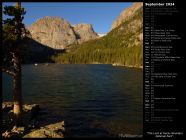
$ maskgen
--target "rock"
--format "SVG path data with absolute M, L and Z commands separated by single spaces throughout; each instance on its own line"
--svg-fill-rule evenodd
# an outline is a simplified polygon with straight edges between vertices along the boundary
M 40 108 L 38 104 L 25 104 L 24 106 L 23 104 L 23 109 L 24 117 L 22 118 L 26 119 L 26 121 L 35 119 L 35 117 L 36 119 L 39 113 L 40 109 Z M 14 118 L 13 107 L 12 105 L 10 108 L 9 106 L 9 109 L 8 114 L 11 119 Z
M 143 3 L 139 2 L 136 3 L 135 3 L 130 7 L 125 9 L 115 21 L 113 22 L 112 29 L 109 33 L 110 37 L 111 37 L 110 39 L 114 41 L 114 40 L 118 40 L 117 41 L 118 46 L 125 47 L 143 47 Z M 127 65 L 129 64 L 124 64 Z
M 62 135 L 58 135 L 58 134 L 45 128 L 42 128 L 38 130 L 35 130 L 24 136 L 22 137 L 25 138 L 63 138 L 63 136 Z
M 47 125 L 46 128 L 47 128 L 54 131 L 60 131 L 64 132 L 65 130 L 64 125 L 64 121 L 61 122 L 60 122 L 53 124 Z
M 31 123 L 30 126 L 30 127 L 35 128 L 37 125 L 37 119 L 39 114 L 40 108 L 38 104 L 25 104 L 23 107 L 23 111 L 25 112 L 24 119 L 25 120 L 29 121 Z
M 98 38 L 98 36 L 94 31 L 91 24 L 76 24 L 78 25 L 74 25 L 73 28 L 75 32 L 77 41 L 79 42 L 77 43 L 80 43 L 90 40 Z
M 37 104 L 24 104 L 23 107 L 23 111 L 27 112 L 30 111 L 35 110 L 39 110 L 39 105 Z M 2 106 L 3 111 L 7 111 L 8 113 L 12 113 L 13 111 L 13 102 L 4 102 L 3 101 Z
M 30 26 L 28 28 L 29 32 L 30 31 L 32 38 L 42 44 L 55 49 L 63 49 L 70 44 L 76 43 L 76 37 L 72 28 L 69 22 L 59 17 L 48 17 L 48 16 L 38 20 Z
M 134 2 L 132 6 L 125 9 L 121 12 L 121 13 L 116 19 L 113 23 L 111 29 L 111 30 L 117 27 L 122 23 L 128 20 L 136 14 L 139 9 L 143 7 L 143 3 L 141 2 L 136 2 L 135 4 Z
M 11 136 L 11 132 L 7 131 L 6 130 L 3 134 L 2 132 L 2 137 L 5 138 L 10 138 Z
M 39 110 L 39 105 L 37 104 L 32 104 L 28 105 L 30 104 L 26 104 L 24 105 L 23 106 L 23 110 L 26 112 L 35 110 Z
M 64 136 L 63 134 L 65 129 L 64 128 L 64 121 L 57 123 L 48 125 L 39 129 L 33 131 L 25 135 L 23 138 L 63 138 Z
M 2 137 L 5 138 L 9 138 L 18 137 L 22 137 L 24 135 L 25 131 L 25 127 L 17 127 L 15 125 L 11 131 L 4 131 L 6 132 L 2 133 Z
M 25 130 L 25 127 L 17 127 L 15 125 L 11 131 L 12 133 L 23 134 Z
M 24 138 L 47 138 L 47 135 L 45 135 L 45 130 L 36 130 L 32 132 L 30 132 L 30 133 L 25 135 L 25 136 L 22 137 Z
M 39 113 L 40 109 L 38 104 L 27 104 L 23 105 L 23 114 L 22 119 L 24 120 L 22 120 L 24 124 L 28 124 L 31 123 L 35 125 L 36 127 L 37 125 L 37 116 Z M 2 105 L 3 107 L 2 108 L 7 111 L 3 111 L 3 115 L 2 120 L 3 126 L 5 130 L 8 129 L 9 129 L 9 132 L 12 127 L 13 127 L 14 123 L 15 116 L 13 110 L 13 102 L 3 102 Z
M 30 31 L 31 37 L 31 38 L 42 44 L 52 48 L 55 49 L 64 49 L 68 47 L 69 45 L 83 42 L 91 39 L 95 39 L 97 36 L 97 35 L 93 30 L 91 25 L 89 24 L 78 24 L 74 26 L 71 26 L 69 22 L 59 17 L 48 17 L 48 16 L 38 20 L 30 26 L 26 28 Z
M 9 110 L 13 109 L 13 102 L 3 102 L 2 105 L 2 110 L 5 111 L 11 111 Z
M 32 138 L 63 138 L 65 129 L 64 126 L 64 121 L 53 124 L 47 125 L 43 127 L 40 127 L 44 124 L 48 123 L 47 120 L 41 120 L 40 116 L 39 115 L 37 119 L 37 116 L 39 113 L 40 108 L 38 104 L 24 104 L 23 107 L 23 116 L 22 120 L 24 125 L 22 127 L 18 127 L 14 126 L 16 124 L 12 121 L 9 120 L 13 117 L 11 117 L 11 113 L 13 116 L 13 102 L 9 102 L 7 104 L 6 102 L 2 103 L 2 105 L 4 108 L 9 107 L 11 107 L 9 112 L 3 112 L 3 118 L 2 123 L 3 121 L 2 137 L 5 138 L 12 138 L 17 137 L 19 138 L 25 136 L 23 137 Z M 27 133 L 26 135 L 24 134 Z

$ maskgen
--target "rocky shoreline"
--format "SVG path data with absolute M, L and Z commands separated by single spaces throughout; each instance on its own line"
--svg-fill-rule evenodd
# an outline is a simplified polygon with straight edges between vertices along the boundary
M 95 65 L 93 64 L 100 65 L 98 64 L 102 65 L 106 65 L 119 66 L 129 68 L 136 68 L 143 69 L 143 66 L 127 65 L 125 65 L 118 63 L 103 63 L 97 62 L 94 62 L 90 63 L 74 63 L 77 64 L 85 64 L 92 65 L 90 64 Z M 72 64 L 70 63 L 60 63 L 56 62 L 58 63 L 53 63 L 56 64 Z
M 42 119 L 42 122 L 40 118 L 42 110 L 38 104 L 24 104 L 23 107 L 23 116 L 22 122 L 23 120 L 23 125 L 18 127 L 16 126 L 15 125 L 12 108 L 13 110 L 13 102 L 3 102 L 2 105 L 2 111 L 3 115 L 2 120 L 2 137 L 5 138 L 64 138 L 64 133 L 65 131 L 64 124 L 65 126 L 64 121 L 57 122 L 50 124 L 48 124 L 47 119 Z
M 113 63 L 112 66 L 120 66 L 130 68 L 138 68 L 143 69 L 143 66 L 138 66 L 128 65 L 124 65 L 116 63 Z

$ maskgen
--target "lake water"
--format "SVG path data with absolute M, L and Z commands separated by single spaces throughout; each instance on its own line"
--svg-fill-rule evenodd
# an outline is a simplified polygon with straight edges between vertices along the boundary
M 22 77 L 23 81 L 23 95 L 24 103 L 35 103 L 40 104 L 41 108 L 49 110 L 50 113 L 42 118 L 52 122 L 63 120 L 65 121 L 66 135 L 68 137 L 85 137 L 116 136 L 127 134 L 133 134 L 142 135 L 143 121 L 143 70 L 141 69 L 120 67 L 114 67 L 111 65 L 94 65 L 78 64 L 74 65 L 66 64 L 51 64 L 47 65 L 43 64 L 39 64 L 38 66 L 30 65 L 23 65 L 23 72 Z M 12 100 L 11 80 L 9 76 L 3 73 L 3 100 L 6 101 Z

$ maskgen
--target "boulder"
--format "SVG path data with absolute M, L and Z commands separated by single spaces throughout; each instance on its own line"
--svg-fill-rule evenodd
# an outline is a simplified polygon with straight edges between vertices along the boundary
M 25 135 L 23 138 L 62 138 L 64 137 L 64 133 L 65 129 L 64 128 L 64 121 L 60 122 L 57 123 L 53 124 L 52 124 L 42 127 L 39 129 L 37 129 Z
M 38 104 L 27 104 L 23 105 L 23 110 L 26 112 L 30 111 L 39 110 L 40 109 Z
M 25 127 L 18 127 L 14 126 L 11 131 L 6 130 L 6 131 L 2 133 L 2 137 L 4 138 L 8 138 L 21 137 L 24 135 L 25 131 Z
M 13 109 L 13 102 L 3 102 L 2 105 L 2 110 L 5 111 L 11 111 L 9 110 Z

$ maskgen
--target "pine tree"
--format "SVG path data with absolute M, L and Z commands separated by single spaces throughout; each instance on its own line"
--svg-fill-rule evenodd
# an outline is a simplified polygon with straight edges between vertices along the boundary
M 3 45 L 2 49 L 3 53 L 3 60 L 2 71 L 12 76 L 13 82 L 13 99 L 14 105 L 13 110 L 15 118 L 16 125 L 20 125 L 22 122 L 22 83 L 21 76 L 22 72 L 21 63 L 21 49 L 22 43 L 26 36 L 27 32 L 24 25 L 22 21 L 26 12 L 25 12 L 24 8 L 21 8 L 21 3 L 17 2 L 15 6 L 5 6 L 3 12 L 3 14 L 9 17 L 11 17 L 4 20 L 3 21 Z

